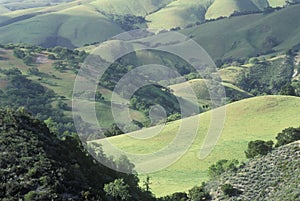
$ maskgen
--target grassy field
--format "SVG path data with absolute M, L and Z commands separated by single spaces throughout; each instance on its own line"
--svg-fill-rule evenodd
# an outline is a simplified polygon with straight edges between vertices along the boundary
M 199 152 L 210 123 L 212 113 L 208 112 L 204 113 L 199 116 L 173 122 L 167 124 L 162 131 L 156 136 L 146 140 L 141 140 L 133 138 L 128 135 L 123 135 L 115 137 L 109 139 L 109 141 L 119 148 L 130 153 L 141 154 L 150 153 L 158 150 L 169 144 L 174 138 L 182 121 L 186 121 L 193 125 L 200 118 L 200 125 L 197 136 L 192 145 L 184 155 L 175 163 L 169 167 L 160 171 L 150 174 L 152 183 L 151 187 L 154 193 L 159 196 L 164 195 L 178 191 L 183 191 L 200 184 L 208 178 L 207 173 L 207 168 L 212 164 L 221 159 L 238 159 L 242 161 L 246 160 L 244 154 L 247 144 L 251 140 L 259 139 L 266 140 L 275 139 L 277 133 L 283 129 L 290 126 L 299 126 L 300 98 L 281 96 L 267 96 L 263 97 L 258 97 L 247 99 L 230 104 L 226 106 L 226 119 L 221 136 L 216 146 L 209 156 L 202 160 L 198 159 Z M 135 136 L 144 135 L 152 135 L 153 128 L 149 128 L 130 134 Z M 145 179 L 145 175 L 140 175 L 141 180 Z M 143 163 L 136 165 L 142 168 Z M 188 128 L 186 132 L 190 132 Z M 170 157 L 167 154 L 166 158 Z

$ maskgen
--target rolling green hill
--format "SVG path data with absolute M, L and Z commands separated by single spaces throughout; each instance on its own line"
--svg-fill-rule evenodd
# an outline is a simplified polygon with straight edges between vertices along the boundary
M 255 56 L 258 54 L 264 54 L 276 51 L 284 51 L 291 48 L 300 42 L 300 37 L 299 33 L 300 25 L 300 21 L 293 21 L 290 19 L 298 19 L 300 16 L 300 5 L 295 5 L 288 8 L 277 11 L 267 15 L 257 14 L 248 15 L 229 18 L 208 23 L 195 27 L 184 30 L 181 32 L 191 37 L 196 41 L 214 58 L 240 58 L 244 57 Z
M 154 0 L 125 1 L 115 0 L 111 1 L 105 0 L 85 0 L 81 1 L 75 1 L 44 7 L 38 7 L 7 12 L 7 5 L 2 2 L 0 5 L 1 12 L 0 17 L 0 43 L 16 43 L 20 42 L 38 45 L 42 45 L 46 47 L 59 45 L 73 48 L 96 42 L 101 42 L 119 33 L 124 31 L 124 22 L 127 26 L 127 29 L 139 27 L 145 27 L 147 22 L 148 28 L 160 28 L 189 27 L 202 22 L 208 19 L 231 15 L 234 11 L 241 12 L 257 12 L 269 5 L 266 1 L 252 0 L 243 1 L 231 0 L 223 1 L 219 0 L 211 1 L 206 0 L 196 1 L 180 0 L 174 1 L 168 0 L 152 1 Z M 202 44 L 201 39 L 206 42 L 211 41 L 209 45 L 204 44 L 202 45 L 210 51 L 214 48 L 214 56 L 222 57 L 237 56 L 247 53 L 254 53 L 270 51 L 278 46 L 282 49 L 290 48 L 299 38 L 296 33 L 296 29 L 299 27 L 296 20 L 291 23 L 290 19 L 295 19 L 299 17 L 298 6 L 289 6 L 289 7 L 268 15 L 257 14 L 231 18 L 215 22 L 208 23 L 188 29 L 183 32 L 190 35 Z M 135 21 L 128 24 L 123 20 L 130 17 L 134 20 L 140 19 L 147 20 L 139 23 Z M 281 30 L 290 30 L 290 32 L 284 32 Z M 23 2 L 13 3 L 22 5 Z M 134 23 L 140 24 L 134 27 Z M 222 32 L 222 36 L 217 35 Z M 215 48 L 218 43 L 219 48 Z M 273 2 L 275 6 L 278 3 Z M 226 56 L 224 52 L 228 52 Z
M 114 35 L 122 32 L 122 29 L 116 24 L 92 8 L 82 5 L 74 6 L 68 9 L 64 9 L 59 11 L 42 14 L 1 27 L 0 28 L 1 35 L 0 40 L 3 43 L 15 42 L 16 43 L 25 43 L 41 45 L 45 47 L 51 47 L 59 45 L 71 48 L 78 46 L 82 46 L 87 43 L 91 43 L 97 41 L 103 41 Z
M 96 8 L 100 11 L 104 13 L 109 14 L 126 15 L 126 14 L 138 16 L 145 16 L 158 10 L 162 8 L 171 2 L 173 1 L 171 0 L 129 0 L 125 1 L 121 0 L 96 0 L 98 1 L 93 1 L 89 4 Z
M 257 97 L 244 100 L 233 103 L 226 106 L 226 119 L 221 136 L 216 146 L 210 155 L 203 160 L 198 160 L 198 155 L 209 125 L 211 118 L 211 112 L 207 112 L 200 115 L 200 126 L 198 130 L 198 134 L 192 145 L 182 158 L 168 168 L 155 173 L 151 173 L 152 187 L 154 193 L 159 196 L 172 193 L 178 191 L 186 190 L 200 183 L 208 178 L 207 174 L 207 170 L 210 165 L 221 159 L 232 159 L 237 158 L 242 161 L 245 160 L 244 151 L 249 141 L 259 139 L 265 140 L 274 139 L 277 133 L 284 128 L 292 126 L 299 126 L 300 98 L 281 96 L 266 96 L 264 97 Z M 171 140 L 175 137 L 177 131 L 182 121 L 188 122 L 192 125 L 197 122 L 198 117 L 194 116 L 186 119 L 168 123 L 160 133 L 154 137 L 147 140 L 140 140 L 129 137 L 129 135 L 125 135 L 109 138 L 109 141 L 118 147 L 130 153 L 141 154 L 150 153 L 155 150 L 162 148 L 169 144 Z M 134 136 L 151 134 L 151 128 L 132 133 Z M 105 152 L 105 144 L 103 147 Z
M 153 28 L 159 28 L 190 27 L 209 18 L 216 18 L 222 16 L 228 16 L 235 11 L 242 12 L 258 11 L 269 4 L 264 1 L 244 1 L 228 0 L 225 2 L 218 0 L 214 1 L 211 6 L 211 1 L 205 0 L 194 2 L 183 0 L 173 1 L 167 0 L 153 1 L 149 0 L 131 1 L 126 2 L 118 0 L 109 1 L 105 0 L 86 0 L 82 1 L 75 1 L 47 7 L 39 7 L 5 13 L 0 13 L 0 43 L 16 43 L 20 42 L 41 45 L 46 47 L 59 45 L 71 48 L 77 47 L 96 42 L 101 42 L 128 29 L 139 27 L 145 27 L 147 22 L 148 27 Z M 286 50 L 299 42 L 299 36 L 297 33 L 299 25 L 297 21 L 290 21 L 290 19 L 299 19 L 299 5 L 295 5 L 267 15 L 257 14 L 235 17 L 208 23 L 182 31 L 189 35 L 202 45 L 215 57 L 236 57 L 247 56 L 250 54 L 265 53 L 274 50 Z M 134 20 L 147 20 L 142 22 L 132 22 L 128 24 L 123 20 L 130 17 Z M 134 23 L 138 23 L 136 27 Z
M 184 27 L 189 24 L 194 24 L 197 22 L 201 22 L 205 21 L 205 15 L 207 7 L 209 7 L 211 1 L 207 0 L 194 1 L 184 0 L 177 0 L 169 4 L 165 7 L 158 11 L 153 13 L 154 14 L 147 15 L 146 19 L 149 21 L 148 24 L 149 28 L 164 28 L 168 29 L 176 27 Z
M 74 0 L 8 0 L 0 0 L 0 5 L 2 5 L 7 8 L 11 10 L 20 10 L 29 8 L 42 7 L 54 5 L 56 5 L 61 3 L 70 2 Z
M 256 5 L 250 0 L 246 0 L 242 1 L 238 0 L 215 0 L 211 6 L 208 9 L 205 16 L 206 19 L 215 19 L 221 16 L 227 17 L 231 15 L 232 13 L 236 12 L 255 11 L 259 11 L 260 9 L 256 7 Z
M 203 79 L 194 79 L 187 82 L 177 84 L 169 86 L 174 92 L 175 95 L 181 97 L 189 97 L 189 92 L 186 87 L 191 87 L 193 90 L 200 104 L 209 104 L 211 100 L 210 95 L 208 89 L 206 85 L 206 81 Z M 225 89 L 226 93 L 226 97 L 231 99 L 232 100 L 237 100 L 252 97 L 252 95 L 241 89 L 229 83 L 222 83 Z

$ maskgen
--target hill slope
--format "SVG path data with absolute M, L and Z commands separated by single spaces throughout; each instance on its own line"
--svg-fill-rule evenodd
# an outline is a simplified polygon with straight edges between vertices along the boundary
M 103 41 L 114 35 L 122 32 L 122 29 L 115 23 L 94 9 L 83 5 L 77 5 L 79 6 L 74 6 L 68 9 L 59 10 L 54 12 L 44 12 L 35 16 L 0 27 L 1 34 L 0 39 L 1 43 L 25 43 L 41 45 L 45 47 L 51 47 L 59 45 L 71 48 L 78 46 L 82 46 L 87 43 L 91 43 L 97 41 Z
M 171 2 L 173 1 L 171 0 L 129 0 L 125 1 L 121 0 L 98 0 L 96 1 L 92 1 L 90 4 L 102 12 L 108 14 L 126 15 L 145 16 L 158 10 L 162 8 Z
M 195 94 L 199 101 L 204 101 L 204 104 L 206 101 L 210 102 L 210 96 L 209 92 L 207 88 L 205 79 L 194 79 L 187 82 L 177 84 L 169 86 L 175 93 L 173 93 L 177 96 L 182 97 L 188 97 L 189 95 L 187 88 L 190 87 L 192 88 Z M 229 83 L 222 83 L 225 89 L 227 98 L 231 98 L 233 100 L 237 100 L 252 97 L 252 95 L 241 89 Z
M 53 6 L 45 7 L 40 7 L 14 11 L 0 14 L 0 43 L 28 43 L 47 47 L 59 45 L 73 48 L 96 42 L 101 42 L 125 30 L 141 27 L 159 28 L 190 27 L 202 22 L 208 19 L 223 16 L 228 16 L 235 11 L 240 12 L 254 12 L 263 10 L 269 3 L 262 0 L 245 1 L 229 0 L 225 1 L 217 0 L 213 2 L 208 0 L 195 1 L 181 0 L 173 1 L 169 0 L 151 1 L 153 0 L 125 1 L 115 0 L 111 1 L 105 0 L 84 0 L 82 1 L 74 1 Z M 285 50 L 299 43 L 299 38 L 298 34 L 299 25 L 297 20 L 293 21 L 289 19 L 299 19 L 299 5 L 288 7 L 268 15 L 259 14 L 255 14 L 232 18 L 209 23 L 194 27 L 183 32 L 189 35 L 206 48 L 214 56 L 223 57 L 236 56 L 270 52 L 274 50 Z
M 205 15 L 207 7 L 210 5 L 210 1 L 208 0 L 193 1 L 185 0 L 177 0 L 167 5 L 167 6 L 156 12 L 147 16 L 146 18 L 149 22 L 148 23 L 149 28 L 164 28 L 168 29 L 176 27 L 183 27 L 189 24 L 193 24 L 197 22 L 201 22 L 205 21 Z
M 16 111 L 0 108 L 0 175 L 1 179 L 0 188 L 0 200 L 87 200 L 110 200 L 105 195 L 103 188 L 104 184 L 111 182 L 118 178 L 123 178 L 128 185 L 127 189 L 131 196 L 130 200 L 142 200 L 146 199 L 141 190 L 137 186 L 136 176 L 128 174 L 123 174 L 110 169 L 98 163 L 89 155 L 84 150 L 81 144 L 75 138 L 69 137 L 62 141 L 57 139 L 55 135 L 49 131 L 45 124 L 31 117 L 21 108 Z M 104 156 L 101 160 L 106 160 Z
M 238 1 L 240 0 L 215 0 L 211 6 L 208 9 L 205 16 L 206 19 L 215 19 L 221 16 L 227 17 L 231 15 L 232 13 L 236 12 L 255 11 L 259 11 L 260 9 L 256 7 L 256 5 L 250 0 Z
M 300 22 L 296 21 L 292 22 L 291 19 L 298 19 L 300 16 L 300 5 L 294 5 L 267 15 L 257 14 L 248 15 L 229 18 L 208 23 L 195 27 L 183 30 L 182 33 L 186 34 L 203 46 L 206 51 L 214 58 L 231 58 L 229 57 L 237 58 L 255 56 L 258 54 L 264 54 L 276 51 L 283 51 L 291 48 L 300 42 L 300 37 L 299 32 L 300 26 Z
M 154 193 L 158 195 L 163 195 L 172 193 L 175 191 L 180 191 L 189 189 L 195 185 L 202 181 L 207 179 L 207 170 L 210 165 L 221 159 L 230 159 L 237 158 L 240 160 L 245 160 L 244 151 L 249 141 L 259 139 L 265 140 L 274 139 L 277 133 L 284 128 L 292 126 L 299 126 L 300 98 L 280 96 L 266 96 L 247 99 L 230 104 L 226 106 L 226 119 L 221 136 L 216 146 L 210 155 L 202 161 L 198 159 L 199 152 L 210 123 L 212 112 L 207 112 L 200 115 L 200 125 L 197 136 L 193 143 L 184 156 L 168 168 L 155 173 L 150 174 L 152 181 L 152 188 Z M 182 120 L 168 123 L 162 131 L 154 137 L 147 140 L 142 140 L 134 139 L 126 135 L 110 138 L 109 141 L 121 149 L 131 153 L 140 154 L 150 153 L 159 150 L 169 144 L 175 136 L 182 121 L 189 122 L 192 126 L 198 121 L 198 117 L 193 117 Z M 151 128 L 132 133 L 135 136 L 153 134 Z M 138 166 L 143 164 L 136 164 Z
M 224 174 L 216 181 L 210 182 L 209 186 L 211 186 L 211 193 L 213 196 L 213 200 L 219 200 L 224 199 L 228 200 L 228 198 L 224 197 L 220 189 L 223 184 L 230 184 L 243 193 L 239 196 L 233 197 L 229 200 L 238 200 L 242 199 L 247 200 L 299 200 L 300 198 L 299 190 L 300 180 L 299 181 L 300 175 L 299 169 L 300 163 L 300 141 L 294 143 L 277 148 L 267 155 L 259 158 L 250 160 L 244 167 L 238 169 L 238 171 Z
M 38 45 L 42 45 L 46 47 L 59 45 L 69 47 L 77 47 L 96 42 L 101 42 L 125 30 L 148 26 L 150 28 L 158 28 L 191 27 L 208 19 L 231 15 L 234 12 L 252 12 L 261 11 L 270 4 L 264 0 L 249 0 L 245 1 L 229 0 L 224 1 L 218 0 L 213 1 L 205 0 L 197 1 L 179 0 L 175 1 L 167 0 L 152 1 L 154 0 L 125 1 L 115 0 L 111 1 L 105 0 L 82 0 L 45 7 L 38 7 L 8 12 L 7 7 L 0 3 L 1 14 L 0 15 L 0 43 L 16 43 L 20 42 Z M 244 54 L 248 52 L 252 53 L 261 49 L 261 52 L 272 50 L 273 47 L 288 41 L 287 45 L 280 48 L 288 48 L 298 43 L 298 38 L 296 30 L 299 26 L 296 20 L 291 23 L 290 19 L 299 19 L 298 7 L 294 6 L 290 6 L 267 16 L 261 15 L 249 15 L 236 18 L 223 20 L 198 26 L 192 30 L 188 29 L 185 33 L 192 33 L 191 37 L 196 37 L 197 41 L 204 38 L 214 46 L 219 43 L 217 51 L 222 55 L 229 51 L 228 56 L 231 56 L 230 52 L 237 54 Z M 289 30 L 289 32 L 278 32 L 277 27 L 281 30 Z M 274 1 L 274 6 L 279 3 Z M 236 37 L 236 41 L 231 40 Z M 18 4 L 23 5 L 20 1 Z M 129 19 L 133 21 L 125 21 Z M 205 33 L 209 33 L 208 37 Z M 218 35 L 222 32 L 222 36 Z

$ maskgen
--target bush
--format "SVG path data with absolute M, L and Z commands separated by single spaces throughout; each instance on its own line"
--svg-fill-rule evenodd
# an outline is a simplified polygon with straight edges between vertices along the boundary
M 299 140 L 300 140 L 300 127 L 298 128 L 294 128 L 290 127 L 290 128 L 285 129 L 280 133 L 276 136 L 277 142 L 275 146 L 276 147 L 282 146 L 293 142 Z
M 188 194 L 190 199 L 193 201 L 201 201 L 210 200 L 211 198 L 210 193 L 206 191 L 205 187 L 205 183 L 201 183 L 203 184 L 199 187 L 200 186 L 196 186 L 189 190 Z
M 230 197 L 235 196 L 237 193 L 237 189 L 236 189 L 230 184 L 225 184 L 221 186 L 221 190 L 222 190 L 224 194 Z
M 273 145 L 273 141 L 266 141 L 268 142 L 261 140 L 257 140 L 255 141 L 250 141 L 248 144 L 248 148 L 246 152 L 245 150 L 245 154 L 247 158 L 254 158 L 255 156 L 264 155 L 265 155 L 271 151 L 272 151 Z
M 187 201 L 189 200 L 186 193 L 179 192 L 175 192 L 177 193 L 173 193 L 172 195 L 170 195 L 157 199 L 160 201 Z
M 124 179 L 116 179 L 114 181 L 104 185 L 104 190 L 108 198 L 112 200 L 119 200 L 117 201 L 125 200 L 129 200 L 130 196 L 131 197 L 128 190 L 129 186 L 122 180 Z
M 211 165 L 209 168 L 209 174 L 211 178 L 218 176 L 227 171 L 233 171 L 237 170 L 237 165 L 239 164 L 238 160 L 233 160 L 229 161 L 224 159 L 216 162 L 216 164 Z
M 32 191 L 28 192 L 25 196 L 24 194 L 24 199 L 25 201 L 29 201 L 34 200 L 34 199 L 36 196 L 36 192 L 35 191 Z

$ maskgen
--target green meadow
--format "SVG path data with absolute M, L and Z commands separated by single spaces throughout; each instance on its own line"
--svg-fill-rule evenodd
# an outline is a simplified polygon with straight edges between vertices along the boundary
M 177 191 L 187 190 L 195 185 L 199 185 L 204 181 L 208 179 L 207 170 L 210 165 L 221 159 L 237 159 L 240 161 L 246 161 L 244 151 L 249 141 L 258 139 L 265 140 L 274 140 L 277 134 L 285 128 L 299 126 L 300 98 L 284 96 L 264 96 L 247 99 L 226 105 L 226 117 L 223 129 L 220 137 L 216 145 L 213 150 L 205 159 L 201 160 L 198 158 L 204 138 L 205 137 L 211 121 L 212 111 L 206 112 L 197 116 L 191 117 L 183 120 L 167 123 L 161 132 L 153 137 L 146 140 L 137 139 L 129 136 L 142 136 L 153 135 L 151 129 L 155 132 L 155 128 L 144 129 L 133 133 L 109 138 L 109 142 L 120 149 L 130 153 L 139 154 L 151 153 L 161 149 L 170 143 L 175 137 L 182 122 L 189 123 L 191 127 L 200 120 L 199 128 L 195 139 L 185 154 L 176 162 L 167 168 L 150 174 L 152 184 L 151 187 L 154 193 L 159 196 L 165 195 Z M 109 151 L 108 144 L 103 144 L 104 152 L 106 146 Z M 141 180 L 145 179 L 145 175 L 140 175 Z M 143 167 L 143 162 L 141 162 L 137 167 Z M 156 160 L 154 166 L 160 163 Z M 185 132 L 193 132 L 188 129 Z M 92 141 L 94 142 L 101 143 L 101 141 Z M 164 160 L 170 156 L 166 155 Z M 171 158 L 173 153 L 169 153 Z M 189 133 L 185 134 L 189 137 Z

